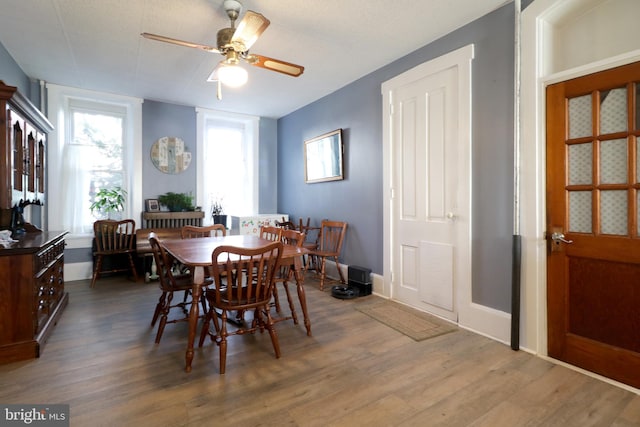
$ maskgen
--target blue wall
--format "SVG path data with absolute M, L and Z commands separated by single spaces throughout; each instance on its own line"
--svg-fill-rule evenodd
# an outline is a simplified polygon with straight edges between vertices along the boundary
M 196 171 L 197 148 L 196 139 L 196 112 L 194 107 L 183 106 L 154 101 L 145 100 L 142 106 L 142 150 L 143 162 L 142 167 L 143 173 L 142 194 L 144 199 L 157 199 L 159 195 L 169 192 L 196 194 L 196 184 L 197 180 Z M 159 170 L 153 165 L 150 155 L 152 145 L 160 138 L 165 136 L 181 138 L 185 143 L 185 150 L 192 153 L 192 161 L 188 169 L 182 173 L 173 175 L 164 173 Z
M 196 138 L 197 132 L 195 107 L 184 106 L 154 101 L 145 100 L 142 107 L 143 181 L 143 198 L 155 198 L 159 195 L 168 192 L 191 192 L 195 197 L 197 188 L 196 161 L 198 155 Z M 277 120 L 266 118 L 260 118 L 259 127 L 259 163 L 260 167 L 259 188 L 259 213 L 277 213 L 277 187 L 275 183 L 277 166 Z M 177 175 L 169 175 L 158 170 L 153 164 L 150 157 L 150 150 L 155 141 L 164 136 L 172 136 L 179 137 L 185 141 L 185 145 L 192 154 L 192 163 L 186 171 Z M 203 207 L 204 212 L 208 212 L 208 207 Z
M 312 219 L 312 224 L 318 225 L 323 218 L 347 221 L 349 224 L 340 262 L 371 268 L 376 273 L 382 273 L 383 216 L 382 185 L 382 116 L 380 80 L 370 75 L 344 88 L 279 120 L 278 125 L 278 207 L 281 212 L 286 212 L 297 221 L 299 217 Z M 308 184 L 304 183 L 303 141 L 339 128 L 343 130 L 345 180 Z
M 259 125 L 259 212 L 267 214 L 278 213 L 278 203 L 277 194 L 278 188 L 276 184 L 278 167 L 277 148 L 278 144 L 277 125 L 277 119 L 261 118 Z
M 21 93 L 32 100 L 31 95 L 31 83 L 29 78 L 22 70 L 8 52 L 2 44 L 0 44 L 0 80 L 4 82 L 7 85 L 16 86 Z M 37 105 L 40 104 L 33 102 Z
M 348 221 L 349 227 L 340 262 L 372 268 L 374 273 L 383 274 L 382 102 L 381 83 L 411 68 L 471 43 L 475 44 L 475 58 L 472 63 L 473 75 L 472 135 L 473 249 L 472 283 L 474 302 L 508 312 L 510 308 L 513 177 L 513 121 L 514 5 L 509 4 L 485 16 L 313 103 L 280 119 L 278 123 L 278 209 L 295 217 L 311 217 L 317 225 L 322 218 Z M 303 141 L 338 128 L 345 130 L 345 180 L 305 185 L 303 177 Z

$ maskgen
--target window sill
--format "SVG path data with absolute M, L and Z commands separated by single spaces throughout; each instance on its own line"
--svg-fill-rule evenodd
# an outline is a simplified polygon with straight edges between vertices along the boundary
M 93 234 L 67 234 L 65 237 L 66 249 L 74 249 L 87 248 L 91 248 L 93 243 Z

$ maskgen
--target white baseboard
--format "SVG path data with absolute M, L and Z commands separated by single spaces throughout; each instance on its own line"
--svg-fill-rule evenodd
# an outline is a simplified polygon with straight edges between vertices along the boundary
M 391 298 L 390 297 L 389 293 L 385 291 L 384 277 L 378 274 L 372 273 L 372 293 L 387 299 Z
M 65 263 L 64 268 L 64 277 L 65 281 L 69 281 L 84 280 L 91 279 L 93 270 L 93 264 L 90 260 L 90 262 L 72 263 Z
M 464 310 L 459 310 L 459 326 L 463 328 L 506 344 L 509 345 L 511 337 L 511 314 L 475 303 L 472 303 Z

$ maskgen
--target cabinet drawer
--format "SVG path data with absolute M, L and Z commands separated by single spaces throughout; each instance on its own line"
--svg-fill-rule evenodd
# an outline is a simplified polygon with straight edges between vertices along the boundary
M 56 307 L 64 293 L 64 277 L 63 279 L 64 264 L 63 257 L 60 257 L 36 279 L 35 283 L 33 307 L 34 325 L 34 334 L 40 332 L 45 323 Z
M 43 273 L 43 269 L 44 271 L 60 258 L 63 254 L 65 245 L 64 240 L 61 239 L 37 253 L 34 260 L 35 264 L 34 270 L 37 276 Z

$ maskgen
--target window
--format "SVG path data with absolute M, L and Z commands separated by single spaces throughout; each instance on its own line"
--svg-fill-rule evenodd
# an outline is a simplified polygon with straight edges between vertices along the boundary
M 124 152 L 123 148 L 125 113 L 124 108 L 114 108 L 108 105 L 70 100 L 69 104 L 70 122 L 70 138 L 65 144 L 61 177 L 67 190 L 63 196 L 63 209 L 67 214 L 63 220 L 64 227 L 75 233 L 91 233 L 94 220 L 107 218 L 103 212 L 91 212 L 90 207 L 95 200 L 96 193 L 103 188 L 109 189 L 117 186 L 127 189 L 127 184 Z M 111 219 L 122 219 L 122 212 L 111 215 Z
M 49 140 L 49 181 L 47 202 L 49 223 L 49 229 L 69 230 L 71 236 L 91 236 L 93 232 L 93 223 L 96 219 L 103 218 L 104 214 L 90 212 L 90 207 L 99 189 L 120 186 L 128 192 L 124 212 L 119 215 L 123 218 L 137 218 L 142 208 L 141 194 L 141 100 L 47 84 L 49 103 L 49 116 L 56 129 L 51 134 Z M 88 239 L 86 246 L 91 245 Z
M 198 166 L 198 202 L 206 213 L 205 222 L 212 222 L 210 208 L 214 201 L 222 202 L 224 214 L 239 216 L 256 214 L 258 209 L 258 118 L 256 117 L 210 111 L 197 108 L 198 118 L 198 152 L 203 154 L 197 158 Z

